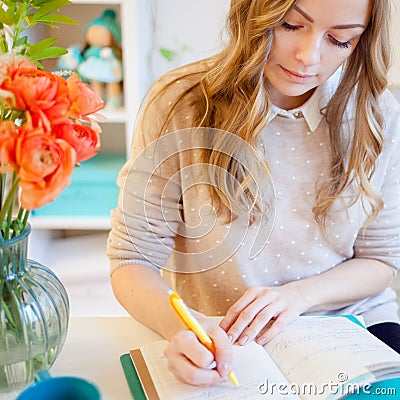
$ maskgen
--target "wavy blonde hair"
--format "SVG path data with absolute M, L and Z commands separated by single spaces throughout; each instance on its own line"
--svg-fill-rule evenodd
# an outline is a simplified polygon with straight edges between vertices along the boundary
M 339 86 L 327 107 L 326 115 L 329 126 L 330 134 L 332 164 L 330 179 L 321 185 L 317 193 L 317 203 L 313 211 L 318 222 L 324 222 L 332 203 L 343 194 L 348 187 L 354 183 L 359 190 L 359 194 L 352 199 L 349 206 L 361 198 L 365 210 L 370 209 L 366 224 L 376 217 L 383 205 L 381 197 L 372 188 L 370 181 L 375 169 L 377 159 L 383 148 L 383 118 L 379 105 L 379 97 L 388 84 L 387 77 L 391 60 L 389 19 L 390 21 L 390 5 L 389 0 L 372 0 L 371 5 L 371 19 L 354 51 L 345 63 L 343 77 Z M 354 96 L 356 109 L 354 126 L 351 137 L 347 139 L 341 130 L 343 118 L 350 96 Z
M 349 206 L 361 198 L 365 209 L 368 209 L 369 220 L 375 217 L 383 206 L 381 198 L 373 189 L 370 183 L 378 157 L 382 150 L 383 144 L 382 128 L 383 118 L 378 104 L 380 95 L 387 86 L 387 75 L 390 64 L 389 37 L 389 25 L 390 7 L 389 0 L 373 0 L 371 4 L 371 19 L 351 56 L 346 60 L 340 85 L 326 108 L 326 117 L 329 124 L 331 149 L 331 169 L 330 178 L 317 188 L 316 204 L 313 210 L 317 222 L 323 227 L 333 202 L 342 196 L 347 188 L 355 184 L 358 190 L 348 205 Z M 197 115 L 194 122 L 196 126 L 209 127 L 233 133 L 256 149 L 260 135 L 267 122 L 267 117 L 271 104 L 264 76 L 264 69 L 272 44 L 274 28 L 281 24 L 297 0 L 232 0 L 227 20 L 228 38 L 225 48 L 218 54 L 208 60 L 208 67 L 198 73 L 198 81 L 176 99 L 161 129 L 160 134 L 174 110 L 185 96 L 191 93 L 196 99 Z M 236 213 L 253 210 L 253 216 L 264 209 L 260 201 L 259 188 L 250 175 L 249 171 L 265 171 L 266 159 L 257 149 L 245 167 L 220 151 L 204 150 L 203 160 L 233 173 L 240 184 L 238 188 L 229 187 L 223 192 L 214 189 L 212 197 L 219 211 L 224 204 Z M 356 109 L 354 129 L 350 138 L 341 131 L 348 101 L 354 95 Z M 216 187 L 224 187 L 223 177 L 215 176 Z M 216 136 L 214 148 L 221 149 Z

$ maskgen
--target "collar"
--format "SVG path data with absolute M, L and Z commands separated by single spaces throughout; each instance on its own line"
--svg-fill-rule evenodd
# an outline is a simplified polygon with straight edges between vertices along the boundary
M 342 70 L 340 67 L 329 79 L 318 87 L 313 94 L 301 107 L 290 110 L 284 110 L 272 104 L 271 107 L 268 118 L 268 122 L 272 121 L 277 115 L 292 119 L 304 118 L 311 132 L 314 132 L 318 127 L 324 115 L 323 110 L 327 105 L 337 88 L 340 82 Z

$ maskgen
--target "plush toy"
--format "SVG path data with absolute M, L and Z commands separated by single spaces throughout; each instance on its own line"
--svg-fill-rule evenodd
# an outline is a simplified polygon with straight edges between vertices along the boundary
M 106 9 L 101 16 L 88 22 L 84 28 L 84 33 L 85 45 L 82 51 L 82 59 L 77 68 L 78 74 L 92 86 L 93 90 L 101 96 L 105 102 L 106 107 L 119 107 L 122 103 L 122 85 L 123 73 L 122 69 L 121 38 L 121 29 L 116 19 L 116 12 L 112 9 Z

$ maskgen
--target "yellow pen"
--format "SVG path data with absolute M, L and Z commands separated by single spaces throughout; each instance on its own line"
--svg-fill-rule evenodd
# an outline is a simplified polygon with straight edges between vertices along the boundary
M 172 307 L 183 323 L 187 328 L 194 332 L 201 343 L 209 350 L 215 355 L 215 348 L 214 344 L 209 336 L 197 320 L 192 314 L 189 309 L 186 305 L 181 297 L 176 293 L 171 290 L 168 292 L 169 296 L 169 300 Z M 233 371 L 229 372 L 228 377 L 235 386 L 239 386 L 239 383 Z

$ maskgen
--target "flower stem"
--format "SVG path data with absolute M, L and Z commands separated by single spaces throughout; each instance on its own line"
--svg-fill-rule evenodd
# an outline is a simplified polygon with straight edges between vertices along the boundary
M 17 192 L 18 188 L 19 178 L 16 178 L 14 174 L 14 176 L 13 181 L 9 192 L 1 208 L 0 213 L 0 226 L 3 226 L 3 223 L 7 217 L 8 220 L 9 216 L 12 212 L 12 210 L 14 202 L 14 198 Z M 2 231 L 3 236 L 2 240 L 6 240 L 10 237 L 8 237 L 9 233 L 9 225 L 8 222 L 6 228 Z
M 22 230 L 23 232 L 27 224 L 30 213 L 30 210 L 28 210 L 24 209 L 25 214 L 22 221 Z
M 6 183 L 6 179 L 7 175 L 4 173 L 1 174 L 1 179 L 0 183 L 1 187 L 0 196 L 0 208 L 3 208 L 3 202 L 5 194 Z
M 6 54 L 9 51 L 8 46 L 8 45 L 5 33 L 5 27 L 3 23 L 2 31 L 3 29 L 4 33 L 0 34 L 0 49 L 2 54 Z
M 27 12 L 30 6 L 29 2 L 24 2 L 19 6 L 22 8 L 22 12 L 20 9 L 20 14 L 21 16 L 19 20 L 17 25 L 15 27 L 14 31 L 13 44 L 13 48 L 15 48 L 15 44 L 20 36 L 22 31 L 25 29 L 24 26 L 25 19 L 27 15 Z

